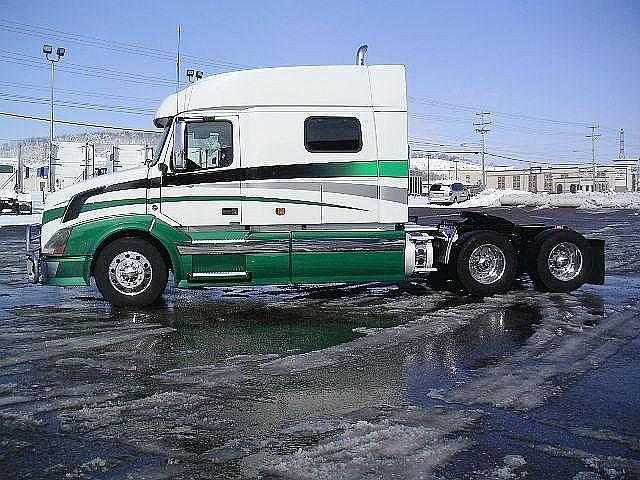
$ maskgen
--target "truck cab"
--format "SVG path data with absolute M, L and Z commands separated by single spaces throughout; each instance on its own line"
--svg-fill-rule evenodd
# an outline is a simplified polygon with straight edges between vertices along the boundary
M 93 276 L 101 293 L 115 305 L 134 306 L 148 305 L 160 297 L 171 273 L 178 287 L 385 281 L 394 282 L 446 268 L 459 255 L 461 227 L 446 224 L 430 227 L 409 224 L 407 197 L 409 164 L 405 67 L 400 65 L 359 65 L 270 68 L 228 73 L 207 77 L 162 101 L 153 123 L 164 130 L 153 159 L 142 167 L 100 176 L 51 194 L 46 202 L 41 225 L 29 228 L 27 266 L 31 281 L 63 286 L 88 285 Z M 465 288 L 480 294 L 496 293 L 509 287 L 517 268 L 516 249 L 503 233 L 494 233 L 482 245 L 497 243 L 496 249 L 480 249 L 465 262 L 476 262 L 476 277 L 470 275 Z M 581 246 L 568 261 L 576 274 L 569 279 L 570 288 L 587 281 L 591 263 L 576 260 L 591 253 L 591 245 L 575 239 Z M 471 231 L 482 231 L 477 224 Z

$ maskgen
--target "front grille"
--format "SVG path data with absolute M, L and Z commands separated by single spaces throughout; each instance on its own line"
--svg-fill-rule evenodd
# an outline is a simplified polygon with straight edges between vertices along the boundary
M 40 251 L 41 245 L 41 224 L 31 224 L 26 227 L 26 249 L 27 253 L 35 253 Z

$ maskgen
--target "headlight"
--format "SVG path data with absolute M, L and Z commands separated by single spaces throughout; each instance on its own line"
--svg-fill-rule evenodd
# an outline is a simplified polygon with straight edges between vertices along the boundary
M 54 234 L 46 244 L 42 250 L 42 255 L 55 256 L 60 256 L 64 254 L 64 251 L 71 232 L 71 228 L 67 227 L 59 230 Z

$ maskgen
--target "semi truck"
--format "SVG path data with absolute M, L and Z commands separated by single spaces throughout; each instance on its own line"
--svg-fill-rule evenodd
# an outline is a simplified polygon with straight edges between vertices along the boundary
M 265 68 L 209 76 L 166 98 L 159 106 L 153 123 L 164 131 L 152 159 L 140 167 L 98 177 L 49 194 L 40 224 L 27 228 L 27 270 L 31 282 L 68 287 L 89 285 L 92 277 L 102 295 L 116 306 L 146 306 L 163 295 L 170 273 L 178 288 L 242 285 L 395 282 L 422 275 L 448 279 L 474 295 L 485 296 L 507 291 L 518 274 L 529 274 L 538 288 L 561 292 L 604 281 L 604 242 L 587 239 L 567 226 L 518 225 L 492 215 L 469 213 L 460 221 L 446 221 L 430 226 L 410 221 L 407 196 L 409 172 L 409 157 L 405 69 L 402 65 L 356 65 Z

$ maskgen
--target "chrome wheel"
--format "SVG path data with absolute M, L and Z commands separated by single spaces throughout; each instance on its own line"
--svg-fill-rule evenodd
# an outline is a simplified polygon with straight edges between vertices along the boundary
M 109 280 L 114 289 L 123 294 L 131 296 L 140 294 L 146 290 L 151 283 L 152 277 L 152 268 L 150 262 L 145 256 L 138 252 L 132 251 L 125 251 L 114 257 L 109 266 Z
M 502 278 L 504 274 L 506 266 L 506 259 L 502 250 L 495 245 L 489 243 L 480 245 L 473 250 L 469 258 L 469 273 L 474 280 L 484 285 L 493 284 Z
M 568 242 L 563 242 L 555 245 L 549 253 L 548 262 L 548 267 L 550 272 L 556 279 L 564 282 L 571 281 L 579 275 L 582 269 L 583 263 L 583 258 L 581 250 L 575 244 Z

